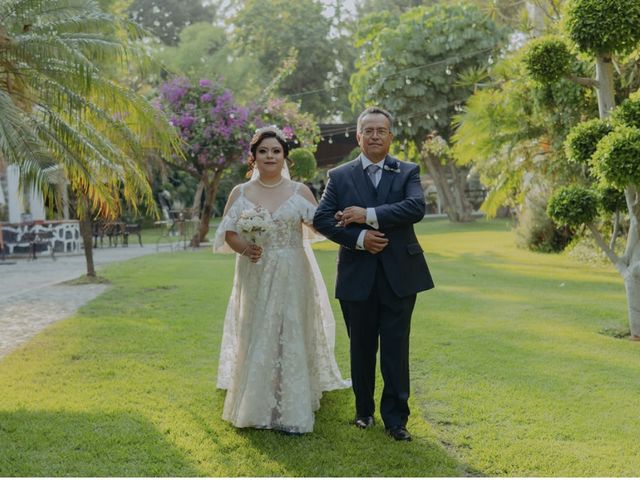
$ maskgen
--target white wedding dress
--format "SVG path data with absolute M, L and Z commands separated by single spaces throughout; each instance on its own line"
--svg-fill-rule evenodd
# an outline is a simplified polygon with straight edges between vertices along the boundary
M 308 240 L 304 239 L 303 224 L 311 225 L 316 207 L 298 192 L 300 184 L 293 183 L 293 193 L 270 214 L 276 228 L 267 233 L 261 244 L 263 250 L 262 259 L 255 265 L 247 257 L 237 255 L 234 282 L 225 317 L 218 372 L 217 387 L 227 390 L 222 417 L 237 427 L 274 429 L 295 433 L 312 432 L 314 423 L 314 411 L 319 408 L 322 392 L 350 387 L 350 382 L 343 380 L 334 357 L 335 323 L 327 292 Z M 216 233 L 214 250 L 232 252 L 224 241 L 226 231 L 237 232 L 236 223 L 241 212 L 256 207 L 245 195 L 243 183 L 238 197 L 228 209 Z

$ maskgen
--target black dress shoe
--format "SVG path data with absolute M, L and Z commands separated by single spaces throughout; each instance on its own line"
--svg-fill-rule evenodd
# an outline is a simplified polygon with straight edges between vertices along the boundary
M 386 428 L 386 432 L 393 438 L 398 441 L 411 441 L 412 439 L 411 435 L 405 427 L 401 425 L 395 426 L 388 428 Z
M 370 428 L 375 424 L 373 416 L 356 416 L 354 424 L 359 428 L 364 429 Z

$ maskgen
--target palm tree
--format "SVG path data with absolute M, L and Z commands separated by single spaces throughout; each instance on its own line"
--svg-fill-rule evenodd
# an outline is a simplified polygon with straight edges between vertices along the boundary
M 62 170 L 76 199 L 76 209 L 84 242 L 88 276 L 95 276 L 91 246 L 91 217 L 116 218 L 121 212 L 121 197 L 135 212 L 143 204 L 155 210 L 155 204 L 143 163 L 151 148 L 163 156 L 179 151 L 177 136 L 168 122 L 147 100 L 115 79 L 118 68 L 147 67 L 148 61 L 138 41 L 145 33 L 135 24 L 102 11 L 95 0 L 0 0 L 0 156 L 5 162 L 19 166 L 22 182 L 36 183 L 46 196 L 50 196 L 49 178 L 53 171 Z

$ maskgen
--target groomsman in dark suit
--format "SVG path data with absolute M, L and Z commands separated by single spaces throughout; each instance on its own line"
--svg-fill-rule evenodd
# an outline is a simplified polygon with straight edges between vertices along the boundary
M 355 425 L 364 429 L 373 426 L 376 357 L 379 341 L 381 370 L 384 383 L 380 407 L 380 413 L 387 432 L 396 440 L 412 440 L 406 426 L 409 414 L 409 338 L 411 318 L 417 292 L 432 289 L 434 285 L 412 225 L 424 218 L 425 204 L 417 165 L 401 161 L 388 155 L 393 136 L 392 116 L 382 108 L 372 107 L 361 112 L 357 122 L 357 139 L 362 153 L 358 158 L 328 172 L 329 180 L 314 218 L 314 227 L 329 239 L 339 244 L 336 290 L 350 338 L 351 371 L 356 407 Z

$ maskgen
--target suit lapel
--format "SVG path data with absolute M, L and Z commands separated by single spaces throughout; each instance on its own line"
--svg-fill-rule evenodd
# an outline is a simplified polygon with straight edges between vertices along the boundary
M 397 175 L 397 173 L 384 168 L 383 167 L 381 179 L 377 187 L 376 198 L 376 206 L 385 203 L 387 197 L 389 193 L 391 186 Z M 394 161 L 388 155 L 385 159 L 385 166 L 387 166 Z M 393 164 L 391 168 L 397 168 L 397 161 L 394 166 Z
M 351 173 L 356 192 L 363 205 L 373 205 L 376 201 L 376 191 L 371 182 L 363 170 L 361 158 L 359 156 L 357 160 L 352 164 Z

